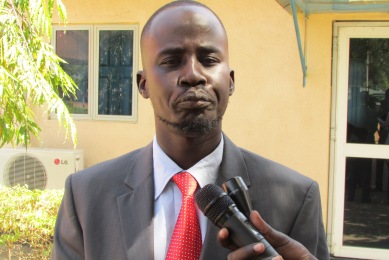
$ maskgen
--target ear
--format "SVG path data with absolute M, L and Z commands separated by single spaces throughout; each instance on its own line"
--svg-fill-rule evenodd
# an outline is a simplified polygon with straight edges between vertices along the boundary
M 230 80 L 229 93 L 230 97 L 232 95 L 235 89 L 235 81 L 234 74 L 234 70 L 231 70 L 230 73 Z
M 137 74 L 137 80 L 138 90 L 141 95 L 146 99 L 149 98 L 149 94 L 147 89 L 146 84 L 145 72 L 143 71 L 138 71 Z

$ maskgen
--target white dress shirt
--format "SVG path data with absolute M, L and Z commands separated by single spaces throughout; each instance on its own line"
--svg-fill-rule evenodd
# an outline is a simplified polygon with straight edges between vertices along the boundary
M 181 169 L 174 161 L 169 158 L 159 146 L 155 137 L 153 141 L 153 155 L 155 203 L 154 210 L 154 260 L 161 260 L 165 259 L 166 254 L 174 228 L 181 206 L 181 193 L 177 185 L 170 179 L 177 173 L 184 171 L 189 172 L 197 181 L 200 188 L 211 183 L 215 183 L 220 165 L 222 160 L 224 141 L 222 136 L 221 142 L 213 152 L 204 158 L 189 169 Z M 199 220 L 202 238 L 203 243 L 206 233 L 206 225 L 207 219 L 197 207 L 197 213 Z

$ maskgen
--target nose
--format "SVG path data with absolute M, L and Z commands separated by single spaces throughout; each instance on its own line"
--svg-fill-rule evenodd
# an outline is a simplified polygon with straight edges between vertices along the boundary
M 192 57 L 187 59 L 186 60 L 181 69 L 181 71 L 179 81 L 179 86 L 186 87 L 186 88 L 198 86 L 205 85 L 206 81 L 206 77 L 204 75 L 204 69 L 202 65 L 196 58 L 197 57 Z

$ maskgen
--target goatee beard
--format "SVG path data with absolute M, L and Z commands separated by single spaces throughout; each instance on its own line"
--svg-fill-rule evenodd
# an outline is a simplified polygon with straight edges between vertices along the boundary
M 186 120 L 180 123 L 170 122 L 160 116 L 158 116 L 158 117 L 162 122 L 171 127 L 187 135 L 202 135 L 211 133 L 218 125 L 222 118 L 220 117 L 210 120 L 211 119 L 206 119 L 202 117 L 194 117 L 194 118 L 190 120 Z

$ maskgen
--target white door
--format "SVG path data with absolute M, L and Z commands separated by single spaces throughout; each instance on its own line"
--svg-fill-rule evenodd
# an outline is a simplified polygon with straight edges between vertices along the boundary
M 334 23 L 333 66 L 333 105 L 332 109 L 330 198 L 328 234 L 331 251 L 335 256 L 346 257 L 357 259 L 389 259 L 389 194 L 388 187 L 389 145 L 385 145 L 388 130 L 385 126 L 385 120 L 389 124 L 388 108 L 389 104 L 389 23 L 371 23 L 367 22 L 349 23 Z M 387 91 L 387 100 L 383 100 Z

